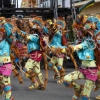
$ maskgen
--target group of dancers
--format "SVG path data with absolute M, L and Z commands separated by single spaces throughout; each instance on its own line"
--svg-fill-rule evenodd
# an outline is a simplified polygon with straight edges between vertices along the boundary
M 74 21 L 72 25 L 73 31 L 77 38 L 77 42 L 73 45 L 69 44 L 69 42 L 67 42 L 66 35 L 69 31 L 70 30 L 66 30 L 66 23 L 64 19 L 60 18 L 56 20 L 52 21 L 51 19 L 44 21 L 41 18 L 37 17 L 26 19 L 17 19 L 14 17 L 7 19 L 4 17 L 0 17 L 0 96 L 2 96 L 4 92 L 5 94 L 5 100 L 14 100 L 14 96 L 13 98 L 11 94 L 12 93 L 11 88 L 11 82 L 10 77 L 12 73 L 13 72 L 16 77 L 18 77 L 19 82 L 23 84 L 23 79 L 19 73 L 16 69 L 16 67 L 18 67 L 22 73 L 26 75 L 26 77 L 30 79 L 31 84 L 29 87 L 30 91 L 31 90 L 35 88 L 40 90 L 44 90 L 46 87 L 48 80 L 48 68 L 52 68 L 54 72 L 54 76 L 53 77 L 54 79 L 58 79 L 57 82 L 59 84 L 63 84 L 66 86 L 64 87 L 74 88 L 74 95 L 72 96 L 72 100 L 76 100 L 80 97 L 84 100 L 90 100 L 90 94 L 92 90 L 95 91 L 99 90 L 100 84 L 100 76 L 99 72 L 100 68 L 100 61 L 99 63 L 100 57 L 100 34 L 100 15 L 92 16 L 81 15 L 77 15 L 77 17 Z M 72 60 L 74 64 L 75 68 L 75 71 L 68 74 L 66 74 L 66 70 L 63 66 L 63 61 L 66 56 L 69 56 Z M 76 62 L 73 55 L 74 52 L 76 52 L 78 56 L 81 61 L 81 66 L 79 67 Z M 45 75 L 44 77 L 40 67 L 40 63 L 43 58 L 45 70 Z M 74 81 L 78 79 L 85 79 L 85 84 L 79 84 Z M 25 59 L 27 59 L 24 66 L 22 66 L 22 64 Z M 96 98 L 96 99 L 100 100 L 100 98 L 99 94 Z

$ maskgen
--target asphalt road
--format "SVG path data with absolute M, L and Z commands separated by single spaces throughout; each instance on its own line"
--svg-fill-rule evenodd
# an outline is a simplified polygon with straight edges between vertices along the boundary
M 47 87 L 45 90 L 39 90 L 35 89 L 30 91 L 29 89 L 28 91 L 28 87 L 30 84 L 30 80 L 25 77 L 23 77 L 24 83 L 23 85 L 19 84 L 18 80 L 16 79 L 18 78 L 14 78 L 13 75 L 13 73 L 11 78 L 12 80 L 12 94 L 15 98 L 15 100 L 72 100 L 71 98 L 74 92 L 72 88 L 64 88 L 66 87 L 62 84 L 57 84 L 56 82 L 57 80 L 52 79 L 53 74 L 54 74 L 52 70 L 49 70 L 49 75 Z M 92 91 L 91 96 L 91 100 L 95 100 L 95 96 L 99 94 L 100 94 L 100 90 L 99 90 L 95 92 Z M 67 68 L 66 70 L 66 74 L 69 73 L 75 69 L 71 68 Z M 79 80 L 78 82 L 82 84 L 82 83 L 86 82 L 83 80 Z M 3 97 L 0 98 L 0 100 L 4 100 L 4 94 Z M 44 73 L 44 69 L 42 69 L 43 74 Z M 80 98 L 77 100 L 81 100 L 81 96 Z

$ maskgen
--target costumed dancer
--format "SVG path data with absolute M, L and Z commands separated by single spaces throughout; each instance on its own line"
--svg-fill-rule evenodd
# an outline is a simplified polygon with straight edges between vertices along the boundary
M 19 83 L 23 84 L 21 83 L 23 83 L 22 77 L 16 69 L 16 67 L 18 67 L 22 74 L 23 76 L 25 72 L 22 70 L 22 65 L 21 64 L 22 60 L 20 56 L 19 49 L 19 42 L 16 35 L 18 35 L 16 33 L 16 29 L 14 26 L 12 29 L 12 34 L 9 38 L 9 40 L 8 40 L 11 46 L 10 45 L 11 51 L 10 55 L 11 57 L 12 63 L 15 68 L 13 69 L 14 75 L 14 77 L 17 77 L 19 81 Z
M 0 17 L 0 49 L 1 47 L 0 52 L 0 96 L 2 96 L 3 92 L 4 92 L 6 96 L 5 95 L 5 100 L 13 100 L 15 99 L 11 97 L 11 87 L 12 89 L 11 84 L 10 78 L 12 71 L 13 67 L 12 67 L 10 55 L 10 46 L 6 39 L 12 34 L 11 29 L 10 29 L 8 24 L 7 24 L 5 20 L 7 20 L 3 17 Z
M 17 38 L 19 38 L 18 34 L 16 34 L 16 28 L 17 28 L 16 24 L 16 20 L 15 16 L 11 16 L 13 17 L 10 19 L 6 19 L 7 23 L 8 24 L 10 29 L 11 29 L 12 33 L 9 37 L 8 39 L 7 37 L 7 40 L 10 45 L 10 52 L 11 50 L 10 54 L 11 60 L 13 67 L 14 67 L 12 71 L 13 71 L 14 75 L 14 77 L 17 77 L 19 81 L 19 83 L 21 83 L 22 85 L 23 81 L 22 78 L 17 69 L 15 68 L 18 67 L 22 73 L 23 76 L 24 71 L 22 71 L 22 68 L 20 67 L 22 67 L 20 63 L 21 63 L 21 57 L 20 57 L 18 48 L 20 48 L 18 46 L 19 42 Z
M 17 33 L 26 40 L 24 41 L 27 41 L 27 45 L 28 53 L 29 58 L 25 65 L 25 70 L 27 71 L 25 71 L 28 75 L 28 79 L 29 77 L 32 83 L 32 85 L 28 88 L 30 89 L 39 88 L 37 89 L 43 90 L 44 88 L 44 80 L 43 75 L 40 69 L 40 62 L 42 59 L 42 54 L 40 42 L 40 37 L 38 33 L 38 29 L 37 29 L 40 24 L 40 27 L 43 23 L 43 22 L 41 23 L 42 20 L 36 17 L 36 19 L 35 17 L 31 23 L 31 21 L 29 22 L 30 26 L 34 29 L 34 33 L 33 34 L 29 34 L 27 35 L 26 33 L 26 35 L 20 32 Z M 36 75 L 38 77 L 38 81 L 36 77 Z M 24 56 L 23 53 L 22 55 Z
M 96 64 L 98 69 L 98 78 L 96 82 L 93 90 L 96 91 L 100 88 L 100 15 L 98 14 L 95 16 L 91 16 L 87 19 L 91 22 L 94 23 L 96 23 L 94 35 L 94 39 L 96 44 L 95 53 Z M 96 100 L 100 100 L 100 95 L 97 95 L 96 98 Z
M 72 100 L 78 100 L 78 99 L 81 95 L 82 99 L 83 100 L 90 100 L 90 94 L 93 87 L 95 83 L 98 78 L 98 72 L 95 60 L 94 50 L 96 47 L 95 43 L 93 39 L 95 26 L 95 23 L 91 23 L 90 21 L 84 21 L 86 22 L 85 24 L 79 23 L 82 24 L 83 28 L 83 32 L 85 33 L 82 33 L 84 37 L 83 38 L 82 42 L 80 44 L 73 46 L 71 46 L 73 52 L 76 51 L 77 51 L 77 54 L 79 58 L 82 62 L 82 63 L 81 67 L 77 69 L 77 71 L 72 72 L 66 75 L 64 78 L 63 82 L 66 88 L 67 87 L 74 88 L 74 94 L 72 98 Z M 74 81 L 78 79 L 85 79 L 85 84 L 83 85 L 78 84 Z M 80 20 L 78 19 L 78 21 L 82 21 Z
M 56 21 L 57 22 L 53 24 L 51 20 L 47 20 L 47 22 L 49 25 L 49 46 L 51 50 L 51 54 L 49 55 L 53 54 L 51 60 L 48 64 L 48 67 L 52 67 L 53 71 L 54 69 L 55 74 L 53 78 L 55 79 L 59 79 L 58 78 L 60 79 L 56 82 L 61 84 L 64 76 L 65 76 L 65 69 L 63 67 L 63 63 L 64 55 L 63 51 L 64 53 L 66 46 L 63 45 L 66 45 L 66 40 L 64 36 L 66 35 L 62 34 L 63 33 L 66 26 L 65 21 L 64 20 L 60 20 Z

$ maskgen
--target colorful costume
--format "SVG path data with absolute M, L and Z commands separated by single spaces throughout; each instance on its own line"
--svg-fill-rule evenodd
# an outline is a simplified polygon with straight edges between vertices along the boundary
M 90 23 L 90 20 L 88 24 L 87 22 L 83 27 L 84 28 L 83 31 L 84 29 L 83 33 L 84 31 L 83 35 L 84 37 L 81 43 L 77 45 L 76 45 L 73 47 L 75 51 L 76 51 L 79 58 L 82 62 L 82 64 L 80 68 L 76 71 L 72 72 L 65 76 L 63 82 L 66 87 L 73 87 L 74 89 L 74 97 L 73 95 L 72 100 L 77 100 L 81 94 L 82 100 L 89 100 L 90 98 L 90 94 L 93 87 L 98 78 L 98 72 L 96 64 L 95 59 L 94 51 L 96 47 L 95 43 L 93 39 L 94 32 L 93 29 L 93 27 L 94 29 L 93 24 Z M 78 84 L 74 81 L 78 79 L 85 79 L 86 81 L 84 85 L 83 85 Z
M 95 37 L 94 35 L 96 46 L 95 51 L 95 55 L 96 63 L 98 70 L 98 79 L 95 84 L 95 88 L 94 91 L 97 91 L 100 87 L 100 58 L 99 53 L 100 55 L 100 48 L 99 50 L 100 46 L 100 15 L 98 14 L 99 15 L 89 17 L 88 19 L 93 23 L 96 23 L 95 28 L 96 26 L 95 33 Z M 98 95 L 97 97 L 96 95 L 96 100 L 100 100 L 100 95 Z
M 34 33 L 32 34 L 26 35 L 28 34 L 24 35 L 22 32 L 22 34 L 18 33 L 23 37 L 24 37 L 24 40 L 25 38 L 27 42 L 27 46 L 29 58 L 25 65 L 25 70 L 27 71 L 25 71 L 28 75 L 28 76 L 30 79 L 32 83 L 32 85 L 28 88 L 31 89 L 36 88 L 40 89 L 44 89 L 44 79 L 42 73 L 40 69 L 40 62 L 42 59 L 42 55 L 40 41 L 40 36 L 38 32 L 36 31 L 37 29 L 36 30 L 37 26 L 36 23 L 38 23 L 38 20 L 34 18 L 33 23 L 31 22 L 30 21 L 30 26 L 34 29 Z M 38 79 L 37 81 L 36 77 L 37 75 Z M 40 25 L 41 27 L 41 23 L 39 23 Z M 36 24 L 33 24 L 34 22 Z
M 1 96 L 4 91 L 5 95 L 6 93 L 5 100 L 13 100 L 13 98 L 11 98 L 11 85 L 10 78 L 12 71 L 13 68 L 12 67 L 10 56 L 10 46 L 7 41 L 6 39 L 11 35 L 11 29 L 10 29 L 8 24 L 6 23 L 5 18 L 1 17 L 0 20 L 0 26 L 1 24 L 0 29 L 0 49 L 1 47 L 0 52 L 0 87 L 1 91 L 0 89 L 0 94 Z
M 23 76 L 24 72 L 22 69 L 21 62 L 22 62 L 21 58 L 19 54 L 19 50 L 20 46 L 22 46 L 21 42 L 20 44 L 19 42 L 17 38 L 19 38 L 15 35 L 18 35 L 16 33 L 12 33 L 12 34 L 9 38 L 8 40 L 11 45 L 10 47 L 11 51 L 11 53 L 10 54 L 13 66 L 15 66 L 14 70 L 13 68 L 14 76 L 15 78 L 15 75 L 18 79 L 20 84 L 21 83 L 22 85 L 23 81 L 22 78 L 19 73 L 16 69 L 16 67 L 18 67 L 22 73 Z M 13 31 L 12 30 L 12 32 L 13 32 Z
M 62 32 L 65 28 L 66 24 L 65 26 L 65 22 L 64 24 L 63 21 L 59 20 L 55 23 L 53 25 L 51 21 L 50 28 L 51 34 L 53 34 L 52 39 L 48 41 L 50 41 L 49 45 L 51 48 L 52 49 L 57 52 L 54 53 L 53 51 L 53 55 L 50 62 L 48 63 L 48 67 L 52 67 L 55 73 L 54 77 L 53 78 L 55 79 L 60 78 L 60 80 L 56 82 L 61 83 L 62 83 L 62 78 L 64 77 L 65 73 L 65 69 L 63 67 L 63 61 L 64 57 L 63 50 L 64 49 L 67 47 L 62 45 L 64 44 L 61 43 L 65 43 L 66 45 L 66 41 L 63 42 Z

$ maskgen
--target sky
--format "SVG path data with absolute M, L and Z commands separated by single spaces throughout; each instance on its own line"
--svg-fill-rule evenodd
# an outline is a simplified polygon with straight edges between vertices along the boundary
M 21 5 L 22 0 L 18 0 L 18 7 L 22 6 Z

